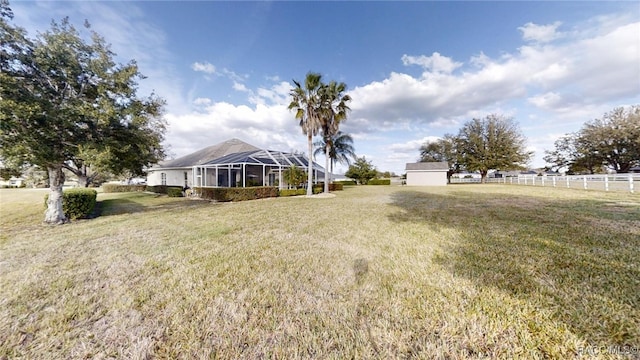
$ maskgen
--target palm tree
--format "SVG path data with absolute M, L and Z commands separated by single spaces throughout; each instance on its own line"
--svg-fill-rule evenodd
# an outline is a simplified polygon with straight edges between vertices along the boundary
M 346 84 L 342 82 L 338 83 L 332 80 L 330 83 L 322 87 L 320 92 L 321 98 L 321 127 L 323 140 L 325 144 L 325 169 L 324 192 L 328 193 L 329 181 L 328 174 L 329 162 L 331 158 L 331 146 L 333 137 L 339 132 L 339 126 L 341 121 L 345 121 L 347 117 L 347 113 L 350 109 L 346 103 L 352 100 L 348 94 L 343 94 L 346 89 Z
M 333 168 L 335 163 L 340 163 L 349 166 L 352 160 L 356 159 L 355 149 L 353 146 L 353 138 L 348 134 L 339 131 L 331 137 L 327 145 L 325 138 L 314 143 L 315 149 L 314 156 L 325 153 L 328 144 L 330 150 L 329 152 L 330 164 L 330 173 L 333 173 Z
M 303 133 L 307 136 L 308 142 L 308 177 L 307 196 L 312 195 L 312 150 L 313 152 L 312 144 L 313 137 L 317 134 L 322 125 L 321 116 L 321 93 L 324 86 L 321 80 L 321 74 L 310 72 L 306 76 L 304 89 L 299 82 L 293 80 L 295 86 L 290 93 L 292 100 L 288 107 L 289 110 L 295 110 L 296 114 L 294 118 L 298 119 Z

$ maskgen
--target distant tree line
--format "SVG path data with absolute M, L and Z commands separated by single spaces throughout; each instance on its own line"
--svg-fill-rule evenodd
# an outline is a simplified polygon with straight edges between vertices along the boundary
M 587 173 L 592 174 L 605 171 L 607 169 L 620 173 L 625 173 L 635 166 L 640 166 L 640 105 L 635 105 L 627 108 L 619 107 L 605 114 L 600 118 L 588 122 L 577 132 L 567 134 L 555 141 L 555 149 L 545 151 L 544 160 L 550 164 L 549 168 L 554 169 L 566 168 L 569 173 Z

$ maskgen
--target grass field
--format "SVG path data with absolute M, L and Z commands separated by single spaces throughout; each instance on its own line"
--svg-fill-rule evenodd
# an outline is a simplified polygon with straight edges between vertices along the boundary
M 502 185 L 456 185 L 443 188 L 380 187 L 349 187 L 332 198 L 279 198 L 225 204 L 141 194 L 99 194 L 102 216 L 61 226 L 43 226 L 43 191 L 0 189 L 0 359 L 107 358 L 130 359 L 170 358 L 185 359 L 380 358 L 465 359 L 470 358 L 539 359 L 603 358 L 638 359 L 640 343 L 640 195 Z

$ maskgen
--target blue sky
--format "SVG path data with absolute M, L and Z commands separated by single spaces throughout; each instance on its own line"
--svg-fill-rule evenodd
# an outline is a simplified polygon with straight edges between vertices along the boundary
M 380 171 L 404 172 L 405 163 L 418 160 L 420 145 L 449 133 L 456 133 L 465 121 L 497 112 L 515 118 L 528 139 L 526 147 L 535 152 L 531 167 L 543 166 L 544 149 L 552 149 L 554 140 L 618 106 L 640 104 L 640 2 L 621 2 L 461 2 L 215 2 L 209 1 L 61 2 L 13 1 L 14 23 L 27 29 L 31 35 L 48 28 L 51 20 L 67 16 L 80 28 L 85 19 L 109 42 L 121 63 L 135 58 L 147 79 L 140 83 L 141 96 L 154 91 L 167 100 L 166 116 L 169 126 L 165 142 L 174 158 L 234 137 L 264 148 L 287 151 L 306 149 L 306 141 L 292 113 L 287 110 L 292 79 L 302 80 L 308 71 L 321 72 L 326 80 L 345 81 L 352 99 L 350 116 L 341 128 L 354 136 L 357 154 L 371 160 Z M 337 173 L 346 169 L 338 165 Z

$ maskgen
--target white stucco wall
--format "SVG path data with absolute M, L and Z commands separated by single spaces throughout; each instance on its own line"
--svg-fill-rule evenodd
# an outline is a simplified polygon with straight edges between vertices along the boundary
M 447 186 L 447 171 L 435 171 L 415 170 L 407 171 L 407 175 L 406 184 L 410 186 Z
M 147 185 L 155 186 L 162 185 L 162 173 L 166 173 L 166 185 L 171 186 L 179 186 L 183 187 L 185 185 L 184 174 L 186 171 L 187 175 L 188 186 L 193 187 L 192 171 L 190 167 L 189 169 L 157 169 L 149 170 L 147 174 Z

